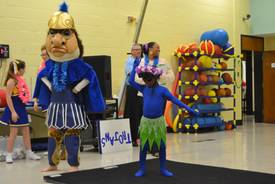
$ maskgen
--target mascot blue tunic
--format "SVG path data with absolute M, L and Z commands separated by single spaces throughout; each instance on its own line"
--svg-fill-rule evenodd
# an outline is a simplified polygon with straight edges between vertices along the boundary
M 105 104 L 101 93 L 99 83 L 95 72 L 92 67 L 85 63 L 81 58 L 83 54 L 83 45 L 79 38 L 75 28 L 73 19 L 67 10 L 67 6 L 64 2 L 59 9 L 50 19 L 48 24 L 49 29 L 46 41 L 46 48 L 50 59 L 46 62 L 46 66 L 38 75 L 34 93 L 34 97 L 38 99 L 39 104 L 47 110 L 47 116 L 46 121 L 49 129 L 48 148 L 48 158 L 50 166 L 42 171 L 49 171 L 56 170 L 60 160 L 60 154 L 61 144 L 63 140 L 68 155 L 67 157 L 70 167 L 69 171 L 74 171 L 78 170 L 79 162 L 78 152 L 80 139 L 79 138 L 80 130 L 87 128 L 89 119 L 86 112 L 103 112 L 105 108 Z

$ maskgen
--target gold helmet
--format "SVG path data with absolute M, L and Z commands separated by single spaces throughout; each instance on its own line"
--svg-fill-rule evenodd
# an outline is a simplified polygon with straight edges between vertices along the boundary
M 72 17 L 68 12 L 68 6 L 64 1 L 60 6 L 59 11 L 55 12 L 48 22 L 48 25 L 49 29 L 75 29 L 74 21 Z

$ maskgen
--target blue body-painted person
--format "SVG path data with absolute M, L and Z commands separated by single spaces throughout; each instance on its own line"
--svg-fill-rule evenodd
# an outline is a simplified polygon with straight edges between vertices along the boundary
M 49 29 L 46 41 L 46 48 L 50 59 L 47 60 L 45 68 L 39 72 L 37 80 L 35 92 L 40 91 L 33 96 L 38 97 L 38 103 L 47 108 L 47 117 L 46 121 L 49 129 L 48 136 L 48 156 L 49 166 L 41 171 L 51 171 L 56 170 L 60 160 L 60 149 L 63 140 L 68 155 L 67 159 L 70 166 L 69 171 L 77 171 L 79 164 L 79 156 L 78 156 L 80 140 L 80 130 L 87 128 L 89 119 L 86 112 L 103 112 L 105 108 L 105 103 L 102 96 L 98 80 L 95 71 L 86 63 L 81 59 L 83 52 L 83 46 L 75 28 L 73 19 L 67 10 L 67 6 L 64 2 L 59 9 L 50 19 L 48 23 Z
M 185 109 L 194 114 L 198 114 L 198 113 L 183 103 L 171 94 L 167 88 L 162 86 L 158 84 L 158 80 L 162 73 L 162 69 L 157 67 L 156 66 L 158 58 L 155 58 L 154 65 L 148 65 L 148 54 L 151 48 L 146 48 L 146 44 L 144 47 L 145 61 L 145 66 L 138 66 L 140 62 L 140 58 L 135 60 L 134 67 L 131 73 L 129 83 L 135 88 L 143 94 L 143 116 L 140 123 L 139 132 L 141 141 L 140 158 L 140 168 L 135 174 L 136 177 L 144 176 L 145 172 L 145 167 L 146 155 L 148 150 L 152 149 L 153 145 L 156 144 L 159 150 L 160 167 L 160 171 L 162 175 L 167 176 L 173 176 L 173 173 L 167 170 L 166 165 L 166 125 L 165 120 L 163 116 L 163 107 L 166 101 L 169 100 L 180 107 Z M 135 82 L 135 75 L 136 73 L 142 78 L 146 85 L 142 85 Z

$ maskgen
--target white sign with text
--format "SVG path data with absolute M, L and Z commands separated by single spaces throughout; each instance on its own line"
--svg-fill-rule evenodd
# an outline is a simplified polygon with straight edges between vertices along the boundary
M 123 151 L 132 149 L 132 144 L 130 128 L 129 119 L 115 119 L 113 120 L 108 120 L 100 121 L 99 124 L 99 131 L 100 149 L 100 153 L 107 153 Z

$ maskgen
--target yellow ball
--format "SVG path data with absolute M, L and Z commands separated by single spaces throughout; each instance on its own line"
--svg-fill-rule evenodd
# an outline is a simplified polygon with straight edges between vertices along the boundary
M 208 96 L 216 96 L 216 92 L 213 90 L 209 90 L 208 92 Z M 215 103 L 217 102 L 217 98 L 211 98 L 211 100 L 214 104 Z
M 216 96 L 216 92 L 213 90 L 209 90 L 208 92 L 208 96 Z
M 222 69 L 222 66 L 220 64 L 216 64 L 216 69 Z
M 206 56 L 202 56 L 197 60 L 202 63 L 203 67 L 207 68 L 211 68 L 212 66 L 212 61 L 211 57 Z
M 214 103 L 217 103 L 218 99 L 217 101 L 217 98 L 213 98 L 210 100 Z

